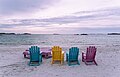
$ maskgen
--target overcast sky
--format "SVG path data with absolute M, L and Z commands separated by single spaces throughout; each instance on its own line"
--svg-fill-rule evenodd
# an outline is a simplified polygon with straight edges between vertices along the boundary
M 86 33 L 101 33 L 116 32 L 120 32 L 120 0 L 0 0 L 0 32 L 8 32 L 23 33 L 25 32 L 37 34 L 48 34 L 57 33 L 63 34 Z

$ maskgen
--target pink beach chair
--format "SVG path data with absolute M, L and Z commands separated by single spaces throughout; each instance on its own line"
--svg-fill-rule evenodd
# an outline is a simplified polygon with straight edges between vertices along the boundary
M 24 58 L 28 58 L 29 60 L 30 56 L 29 50 L 26 50 L 23 52 Z
M 94 47 L 96 46 L 90 46 L 87 48 L 87 52 L 86 53 L 82 52 L 82 61 L 85 62 L 86 66 L 87 65 L 95 64 L 98 65 L 95 60 L 95 59 L 97 48 Z

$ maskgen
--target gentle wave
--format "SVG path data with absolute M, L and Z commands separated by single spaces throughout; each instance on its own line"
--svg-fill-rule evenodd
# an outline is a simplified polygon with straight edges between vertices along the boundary
M 117 46 L 118 45 L 119 47 L 120 43 L 120 37 L 119 35 L 117 36 L 100 35 L 86 35 L 88 36 L 75 35 L 70 34 L 66 35 L 68 34 L 64 35 L 65 34 L 61 35 L 44 34 L 46 35 L 42 34 L 35 35 L 35 34 L 33 35 L 26 36 L 24 35 L 19 36 L 17 35 L 10 35 L 0 36 L 0 45 L 7 46 L 11 46 L 9 45 L 13 46 L 18 45 L 16 46 L 25 45 L 33 45 L 48 46 L 52 46 L 57 45 L 65 47 L 69 46 L 73 46 L 88 45 L 115 45 Z

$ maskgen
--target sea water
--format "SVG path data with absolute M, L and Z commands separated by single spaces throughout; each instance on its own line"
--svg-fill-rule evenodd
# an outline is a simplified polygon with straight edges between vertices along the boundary
M 98 45 L 96 46 L 101 45 L 116 45 L 120 46 L 120 35 L 104 35 L 106 34 L 100 35 L 82 35 L 66 34 L 59 34 L 55 35 L 51 34 L 32 34 L 30 35 L 0 35 L 0 46 L 5 47 L 3 46 L 7 47 L 12 46 L 12 47 L 19 46 L 27 46 L 36 45 L 44 47 L 49 47 L 57 45 L 63 47 L 67 47 L 76 46 L 78 47 L 86 45 L 90 46 L 91 45 L 96 45 L 94 46 Z

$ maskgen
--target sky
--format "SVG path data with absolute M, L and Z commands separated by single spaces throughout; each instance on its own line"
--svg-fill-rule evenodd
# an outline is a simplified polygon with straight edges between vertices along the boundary
M 7 33 L 23 33 L 42 34 L 51 34 L 56 33 L 63 34 L 90 33 L 106 33 L 119 32 L 120 34 L 120 0 L 0 0 L 0 33 L 6 32 Z

